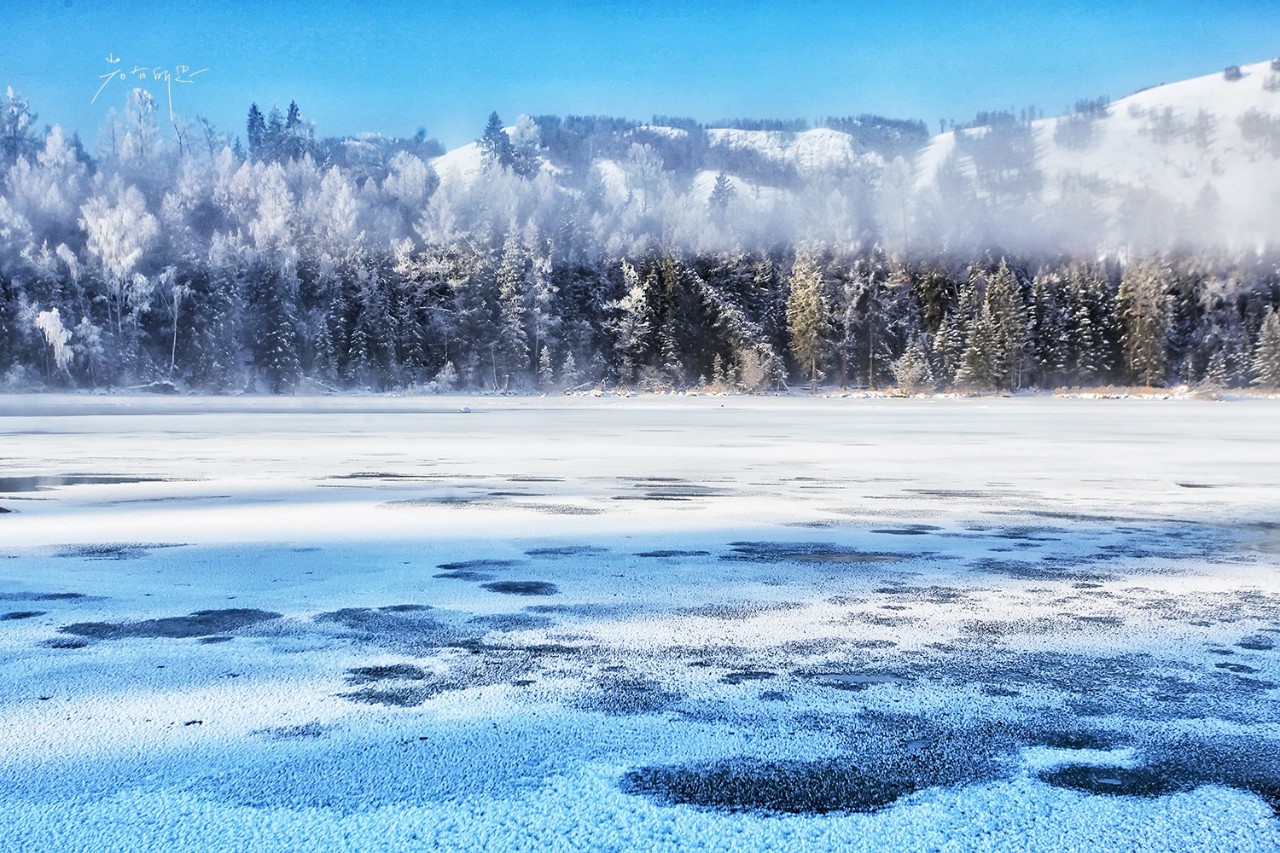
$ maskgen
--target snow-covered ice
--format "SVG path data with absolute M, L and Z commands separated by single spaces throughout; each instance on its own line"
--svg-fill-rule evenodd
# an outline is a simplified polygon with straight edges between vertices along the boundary
M 1277 400 L 864 399 L 700 397 L 174 398 L 0 396 L 0 850 L 764 849 L 1273 850 L 1280 847 L 1280 550 Z

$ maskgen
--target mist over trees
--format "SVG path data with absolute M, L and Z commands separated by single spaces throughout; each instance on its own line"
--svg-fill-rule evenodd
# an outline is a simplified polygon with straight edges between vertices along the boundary
M 243 134 L 222 132 L 202 119 L 162 128 L 154 99 L 137 89 L 101 131 L 95 156 L 56 126 L 39 132 L 31 105 L 10 89 L 0 103 L 0 387 L 13 390 L 154 387 L 212 392 L 326 390 L 550 390 L 607 385 L 659 389 L 709 386 L 762 392 L 788 384 L 992 391 L 1114 384 L 1276 388 L 1280 383 L 1280 253 L 1178 241 L 1179 229 L 1103 227 L 1084 202 L 1045 206 L 1028 116 L 988 115 L 981 133 L 956 138 L 956 152 L 928 187 L 917 182 L 913 158 L 928 137 L 923 124 L 864 115 L 821 122 L 734 120 L 710 128 L 688 119 L 657 117 L 647 124 L 606 117 L 521 116 L 509 128 L 495 112 L 470 147 L 447 153 L 427 136 L 321 138 L 297 105 L 249 109 Z M 1061 132 L 1069 145 L 1084 145 L 1104 102 L 1082 102 Z

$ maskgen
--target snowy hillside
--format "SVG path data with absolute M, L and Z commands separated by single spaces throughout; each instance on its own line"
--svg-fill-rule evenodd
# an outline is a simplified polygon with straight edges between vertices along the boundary
M 919 145 L 890 120 L 850 121 L 837 127 L 786 130 L 615 123 L 602 135 L 574 137 L 554 120 L 552 135 L 539 139 L 534 119 L 524 116 L 505 132 L 553 184 L 580 195 L 590 175 L 602 200 L 614 210 L 635 203 L 648 212 L 668 206 L 674 219 L 686 220 L 693 209 L 706 210 L 718 174 L 726 175 L 736 215 L 777 228 L 785 222 L 796 235 L 878 233 L 887 244 L 984 245 L 1061 250 L 1104 248 L 1162 249 L 1183 245 L 1253 249 L 1280 236 L 1272 214 L 1280 202 L 1280 75 L 1271 60 L 1144 90 L 1114 102 L 1082 100 L 1071 114 L 1028 122 L 1004 113 L 986 114 L 983 124 L 940 134 Z M 486 169 L 482 146 L 472 142 L 431 161 L 443 184 L 464 193 Z M 819 211 L 812 199 L 832 199 L 832 193 L 859 200 Z
M 1003 163 L 1006 168 L 1039 172 L 1039 191 L 1034 199 L 1042 205 L 1083 206 L 1116 226 L 1141 219 L 1148 231 L 1180 230 L 1196 244 L 1217 243 L 1246 247 L 1277 237 L 1274 214 L 1280 198 L 1280 73 L 1269 61 L 1239 67 L 1239 76 L 1222 72 L 1144 90 L 1105 106 L 1031 123 L 1035 163 Z M 973 179 L 984 165 L 973 144 L 997 131 L 982 127 L 941 134 L 933 138 L 917 160 L 917 189 L 937 188 L 940 174 L 949 163 Z
M 834 129 L 818 128 L 798 133 L 782 131 L 759 131 L 728 129 L 708 129 L 707 134 L 712 146 L 739 151 L 750 151 L 769 161 L 791 167 L 801 176 L 814 177 L 849 169 L 861 164 L 883 165 L 883 158 L 876 154 L 860 154 L 851 135 Z

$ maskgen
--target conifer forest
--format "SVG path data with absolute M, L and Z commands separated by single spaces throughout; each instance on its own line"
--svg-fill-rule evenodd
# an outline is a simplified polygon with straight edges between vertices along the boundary
M 927 192 L 913 185 L 909 160 L 929 137 L 922 124 L 869 116 L 828 120 L 821 132 L 844 135 L 862 157 L 809 172 L 724 141 L 740 130 L 784 137 L 809 129 L 780 123 L 740 123 L 718 136 L 694 121 L 656 117 L 650 125 L 609 118 L 523 116 L 509 129 L 495 113 L 475 144 L 450 153 L 426 136 L 321 138 L 297 107 L 249 110 L 244 137 L 180 119 L 162 133 L 156 102 L 141 89 L 104 126 L 95 157 L 57 126 L 38 132 L 34 109 L 11 89 L 4 100 L 0 161 L 0 384 L 9 389 L 147 389 L 212 393 L 324 391 L 545 391 L 606 387 L 762 391 L 806 387 L 976 391 L 1166 385 L 1276 388 L 1280 383 L 1280 245 L 1201 240 L 1194 211 L 1171 211 L 1168 230 L 1154 234 L 1084 207 L 1035 203 L 1041 179 L 1025 149 L 1027 117 L 987 116 L 985 170 L 944 172 Z

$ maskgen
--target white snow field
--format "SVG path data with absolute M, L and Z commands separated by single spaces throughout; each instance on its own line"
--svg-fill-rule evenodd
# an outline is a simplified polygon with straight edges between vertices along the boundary
M 1270 850 L 1280 849 L 1280 401 L 663 397 L 455 398 L 143 398 L 27 396 L 0 397 L 0 850 L 193 850 Z

